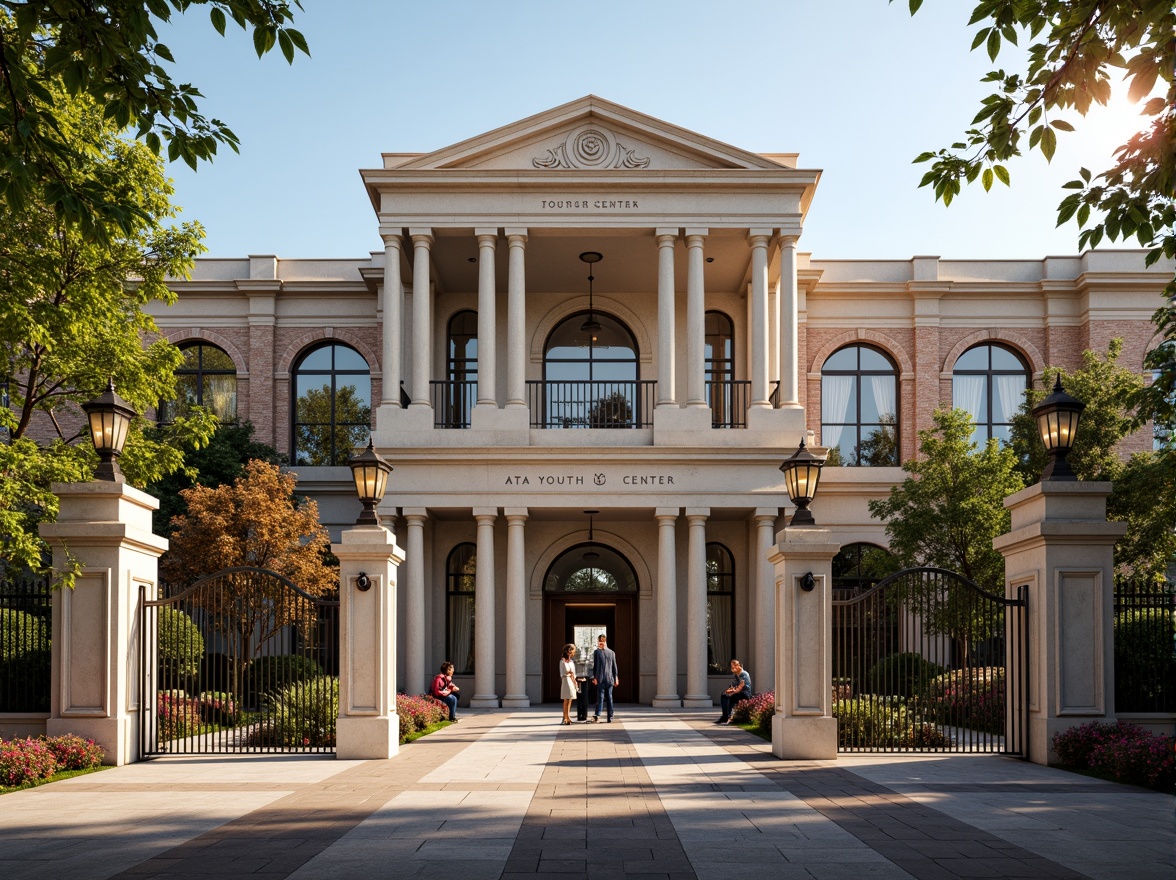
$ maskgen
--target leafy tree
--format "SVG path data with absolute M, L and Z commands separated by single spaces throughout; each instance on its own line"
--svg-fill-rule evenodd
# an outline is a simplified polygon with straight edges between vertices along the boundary
M 891 490 L 888 498 L 868 502 L 871 516 L 884 522 L 895 567 L 934 566 L 958 572 L 990 592 L 1003 593 L 1004 557 L 992 547 L 992 540 L 1009 529 L 1010 515 L 1003 505 L 1004 498 L 1024 487 L 1014 452 L 994 437 L 978 450 L 971 438 L 974 427 L 970 414 L 960 409 L 939 409 L 933 415 L 934 429 L 919 431 L 919 457 L 904 463 L 903 468 L 910 476 Z M 948 635 L 957 645 L 960 657 L 968 657 L 968 635 L 986 637 L 985 622 L 969 588 L 949 585 L 944 597 L 940 581 L 930 579 L 917 583 L 911 580 L 903 600 L 920 612 L 926 632 Z
M 194 169 L 201 160 L 211 160 L 220 144 L 237 150 L 238 138 L 221 120 L 203 116 L 197 100 L 203 97 L 194 85 L 174 83 L 167 66 L 174 61 L 171 50 L 159 40 L 156 25 L 197 7 L 207 7 L 212 26 L 223 36 L 229 19 L 251 34 L 259 58 L 277 45 L 289 63 L 297 50 L 309 54 L 304 37 L 290 26 L 299 0 L 112 0 L 96 4 L 80 0 L 4 0 L 0 5 L 0 167 L 0 206 L 19 214 L 32 204 L 51 205 L 58 220 L 79 227 L 86 236 L 103 240 L 115 226 L 127 235 L 151 215 L 127 195 L 115 169 L 101 167 L 86 175 L 73 174 L 75 166 L 87 164 L 87 151 L 70 138 L 61 113 L 71 100 L 82 99 L 96 106 L 102 116 L 120 131 L 129 129 L 158 156 L 166 141 L 168 160 L 182 159 Z
M 626 394 L 621 391 L 616 391 L 608 395 L 600 398 L 591 406 L 587 418 L 587 427 L 596 428 L 628 428 L 633 426 L 633 410 L 631 402 Z
M 50 483 L 88 480 L 97 459 L 91 445 L 80 440 L 86 427 L 77 404 L 97 397 L 112 377 L 118 392 L 141 413 L 175 392 L 173 371 L 179 360 L 179 351 L 158 336 L 155 323 L 142 309 L 147 302 L 174 300 L 165 279 L 186 274 L 202 247 L 200 225 L 162 226 L 176 213 L 169 201 L 172 191 L 159 160 L 143 145 L 121 138 L 92 100 L 57 95 L 57 132 L 81 157 L 62 174 L 79 181 L 91 176 L 110 177 L 118 197 L 137 208 L 128 230 L 110 223 L 102 241 L 84 236 L 76 227 L 61 221 L 54 206 L 41 201 L 25 201 L 21 210 L 0 211 L 0 379 L 7 393 L 0 409 L 0 475 L 0 553 L 12 566 L 40 568 L 45 546 L 35 531 L 39 521 L 55 519 L 58 499 L 49 491 Z M 183 448 L 202 445 L 212 433 L 216 421 L 206 412 L 197 410 L 162 431 L 147 435 L 143 419 L 133 424 L 121 465 L 129 482 L 141 486 L 183 466 Z M 46 430 L 55 435 L 50 442 L 34 442 L 34 434 Z
M 886 413 L 880 416 L 880 426 L 862 439 L 855 449 L 855 461 L 862 466 L 888 467 L 897 465 L 899 461 L 899 452 L 897 440 L 896 420 L 894 414 Z

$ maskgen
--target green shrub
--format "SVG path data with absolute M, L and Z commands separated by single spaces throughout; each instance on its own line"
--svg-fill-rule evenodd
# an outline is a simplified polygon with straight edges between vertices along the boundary
M 52 676 L 51 652 L 48 647 L 44 649 L 34 650 L 6 660 L 0 660 L 0 682 L 6 683 L 0 689 L 0 712 L 42 712 L 49 711 Z
M 248 737 L 248 745 L 263 745 L 317 748 L 334 746 L 339 708 L 339 680 L 332 676 L 320 676 L 292 684 L 272 696 L 265 718 Z
M 1172 612 L 1164 608 L 1122 610 L 1114 616 L 1114 653 L 1116 688 L 1116 708 L 1120 711 L 1163 711 L 1176 702 L 1176 697 L 1172 693 L 1176 679 L 1176 643 L 1173 639 Z
M 876 749 L 907 747 L 940 748 L 950 745 L 950 739 L 935 726 L 912 717 L 901 700 L 888 696 L 865 695 L 855 698 L 835 701 L 832 711 L 838 722 L 838 744 L 840 748 L 863 749 Z
M 312 659 L 299 655 L 260 656 L 249 663 L 245 676 L 245 696 L 248 703 L 254 705 L 271 695 L 284 691 L 294 684 L 307 681 L 323 675 L 323 671 L 319 664 Z
M 924 705 L 937 724 L 961 727 L 994 735 L 1003 735 L 1005 730 L 1006 706 L 1005 669 L 1001 667 L 975 667 L 950 671 L 933 679 L 927 686 Z
M 943 667 L 926 659 L 920 654 L 912 652 L 891 654 L 876 662 L 867 673 L 867 688 L 870 693 L 897 696 L 906 699 L 922 694 L 928 683 L 945 672 Z
M 165 606 L 159 608 L 158 657 L 165 689 L 181 687 L 198 674 L 205 647 L 204 640 L 199 629 L 190 616 L 177 608 Z
M 0 661 L 16 660 L 32 652 L 49 650 L 49 622 L 42 618 L 13 608 L 0 608 Z

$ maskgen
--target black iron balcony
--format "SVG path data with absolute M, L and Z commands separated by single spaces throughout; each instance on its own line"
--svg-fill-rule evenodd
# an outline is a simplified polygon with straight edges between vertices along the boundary
M 431 400 L 434 413 L 434 428 L 467 429 L 471 427 L 471 411 L 477 400 L 477 381 L 430 380 Z
M 536 380 L 527 382 L 532 428 L 652 428 L 652 415 L 655 402 L 656 382 L 652 380 L 606 381 L 557 381 Z
M 746 380 L 723 380 L 719 381 L 706 381 L 705 386 L 706 400 L 712 411 L 712 427 L 724 429 L 746 428 L 746 416 L 751 394 L 751 382 Z

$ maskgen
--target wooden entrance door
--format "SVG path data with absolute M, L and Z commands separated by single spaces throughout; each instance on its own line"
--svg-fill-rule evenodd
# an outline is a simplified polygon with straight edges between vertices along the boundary
M 637 702 L 637 644 L 636 595 L 565 594 L 547 596 L 544 631 L 543 666 L 543 702 L 559 702 L 559 669 L 560 651 L 564 644 L 575 643 L 576 627 L 586 627 L 605 632 L 609 646 L 616 652 L 620 685 L 614 690 L 614 703 Z M 591 657 L 590 652 L 587 657 L 590 677 Z

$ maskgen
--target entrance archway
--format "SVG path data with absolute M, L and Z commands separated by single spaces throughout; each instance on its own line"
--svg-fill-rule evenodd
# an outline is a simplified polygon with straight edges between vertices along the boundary
M 566 550 L 553 561 L 544 577 L 543 702 L 558 702 L 560 680 L 558 662 L 562 646 L 570 642 L 581 647 L 580 660 L 587 660 L 590 677 L 591 652 L 584 649 L 594 645 L 596 636 L 603 631 L 617 656 L 620 685 L 613 696 L 616 702 L 636 702 L 638 693 L 637 668 L 637 615 L 638 581 L 633 567 L 626 557 L 608 546 L 594 542 L 577 545 Z

